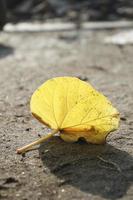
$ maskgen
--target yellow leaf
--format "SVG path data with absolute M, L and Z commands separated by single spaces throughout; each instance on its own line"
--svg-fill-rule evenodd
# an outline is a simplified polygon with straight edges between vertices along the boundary
M 96 144 L 100 144 L 104 143 L 108 134 L 112 131 L 116 130 L 119 125 L 119 115 L 118 111 L 114 108 L 109 100 L 103 95 L 97 91 L 89 84 L 76 78 L 72 77 L 58 77 L 49 80 L 39 87 L 33 94 L 31 100 L 30 106 L 32 114 L 41 122 L 49 127 L 55 131 L 51 134 L 54 134 L 59 131 L 61 138 L 66 141 L 71 142 L 77 141 L 80 138 L 84 138 L 88 142 Z
M 61 132 L 60 134 L 61 138 L 67 141 L 76 141 L 82 137 L 86 139 L 89 142 L 97 144 L 102 143 L 106 140 L 105 139 L 109 132 L 116 130 L 118 128 L 119 120 L 119 113 L 111 104 L 107 99 L 107 98 L 98 92 L 89 84 L 76 78 L 70 77 L 57 77 L 59 78 L 54 78 L 48 81 L 42 85 L 39 89 L 35 91 L 31 99 L 31 111 L 35 117 L 48 126 L 52 129 L 57 129 Z

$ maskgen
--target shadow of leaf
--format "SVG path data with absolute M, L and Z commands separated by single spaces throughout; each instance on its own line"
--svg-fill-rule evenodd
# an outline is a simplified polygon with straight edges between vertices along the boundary
M 80 142 L 72 144 L 66 143 L 61 140 L 57 137 L 53 137 L 52 139 L 45 143 L 41 145 L 39 150 L 41 159 L 42 159 L 44 166 L 49 168 L 51 173 L 55 174 L 59 179 L 64 180 L 57 186 L 60 187 L 63 185 L 70 185 L 75 187 L 84 192 L 102 196 L 103 197 L 109 199 L 116 199 L 121 197 L 125 195 L 127 190 L 132 183 L 133 179 L 133 172 L 132 174 L 133 166 L 133 158 L 127 153 L 123 151 L 119 150 L 108 144 L 104 145 L 89 145 L 84 142 Z

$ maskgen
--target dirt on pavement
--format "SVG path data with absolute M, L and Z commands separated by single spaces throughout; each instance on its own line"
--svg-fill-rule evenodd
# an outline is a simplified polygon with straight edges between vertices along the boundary
M 133 133 L 133 85 L 133 46 L 130 45 L 120 46 L 102 43 L 105 37 L 119 31 L 115 31 L 101 31 L 97 32 L 93 31 L 79 32 L 41 33 L 1 33 L 0 38 L 1 43 L 0 48 L 0 199 L 13 200 L 55 200 L 59 199 L 68 200 L 89 200 L 117 199 L 126 200 L 131 200 L 133 196 Z M 57 137 L 54 137 L 40 146 L 37 150 L 29 152 L 24 157 L 16 154 L 16 149 L 37 139 L 38 137 L 50 131 L 31 116 L 29 106 L 30 98 L 35 89 L 48 79 L 53 77 L 66 76 L 75 76 L 91 83 L 97 89 L 105 94 L 112 102 L 115 107 L 117 107 L 121 114 L 121 124 L 119 130 L 109 135 L 106 145 L 92 145 L 81 141 L 73 144 L 66 143 Z

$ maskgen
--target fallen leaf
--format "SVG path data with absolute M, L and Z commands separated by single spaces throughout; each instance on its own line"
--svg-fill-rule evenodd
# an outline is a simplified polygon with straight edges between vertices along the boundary
M 116 108 L 114 108 L 109 100 L 103 95 L 97 91 L 89 84 L 76 78 L 72 77 L 58 77 L 49 80 L 42 85 L 34 92 L 32 96 L 30 105 L 31 111 L 34 117 L 47 126 L 53 130 L 53 132 L 47 136 L 41 137 L 37 143 L 38 144 L 45 140 L 45 137 L 49 138 L 56 133 L 59 132 L 60 137 L 64 140 L 68 142 L 75 142 L 80 138 L 84 138 L 88 142 L 95 144 L 101 144 L 105 143 L 107 135 L 111 132 L 117 129 L 119 125 L 119 113 Z M 30 148 L 29 144 L 27 148 Z M 17 153 L 21 153 L 20 151 Z

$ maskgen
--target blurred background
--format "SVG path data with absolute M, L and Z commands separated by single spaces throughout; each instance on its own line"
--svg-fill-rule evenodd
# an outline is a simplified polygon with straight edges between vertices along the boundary
M 133 18 L 133 1 L 131 0 L 0 0 L 0 20 L 1 28 L 7 22 L 14 22 L 14 23 L 22 21 L 33 20 L 38 20 L 45 21 L 53 19 L 53 17 L 55 21 L 56 19 L 64 21 L 72 21 L 74 22 L 79 20 L 86 21 L 91 21 L 122 20 L 128 20 Z

